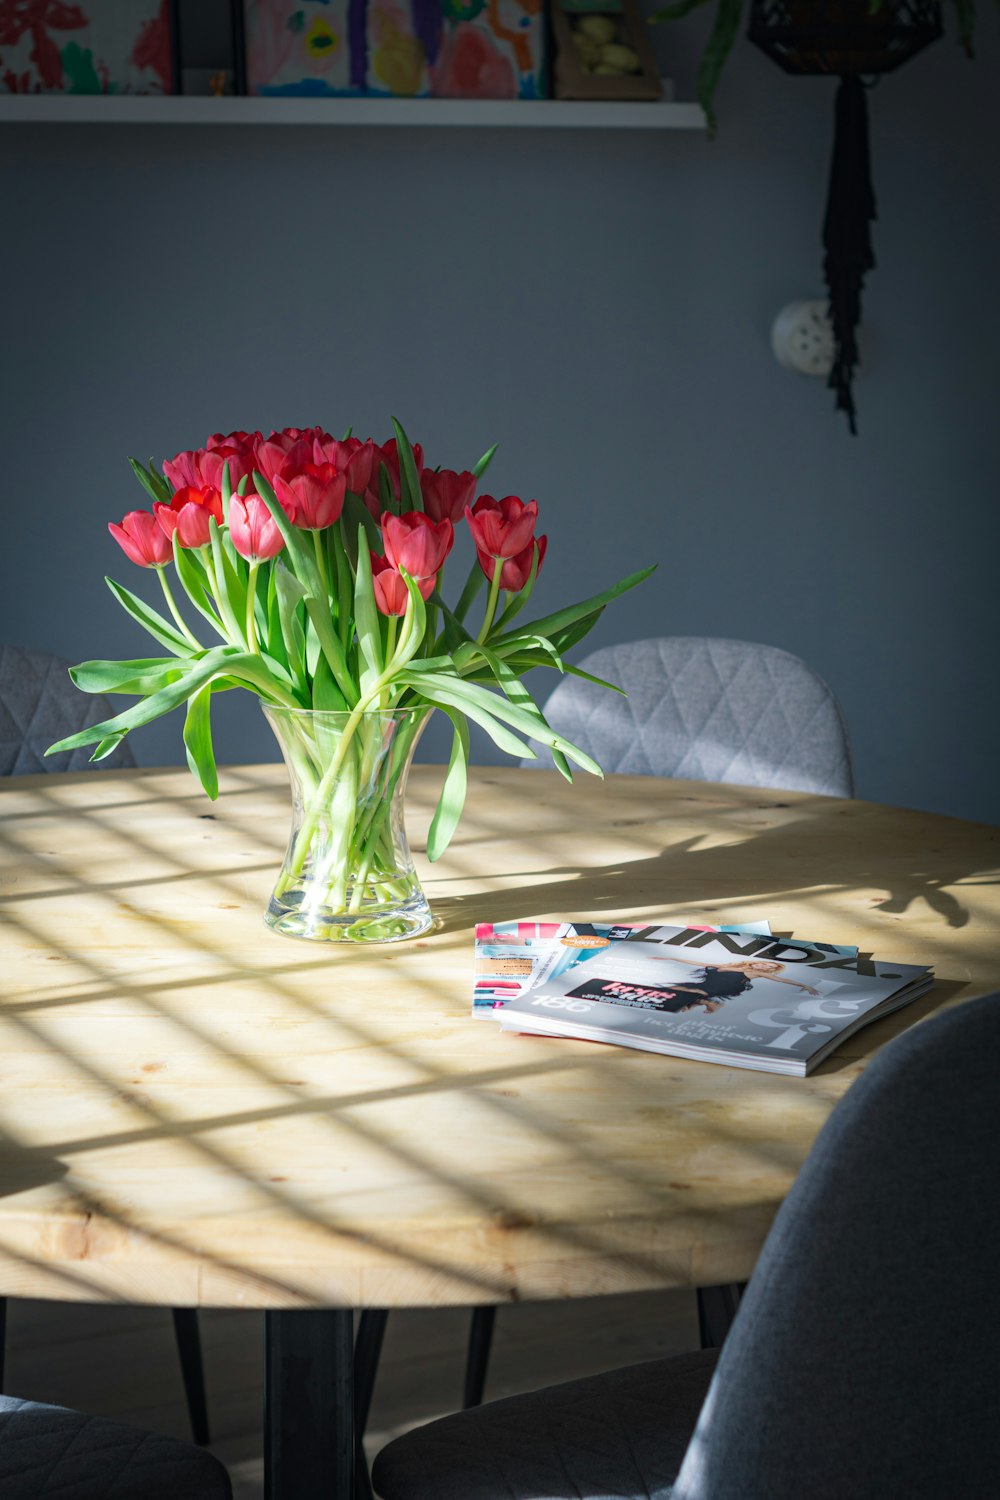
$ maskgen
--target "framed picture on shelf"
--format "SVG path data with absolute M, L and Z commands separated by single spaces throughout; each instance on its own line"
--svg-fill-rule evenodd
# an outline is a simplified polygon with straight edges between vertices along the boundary
M 542 0 L 244 0 L 247 92 L 254 95 L 318 97 L 331 96 L 424 97 L 486 99 L 538 99 L 546 96 L 545 20 Z
M 252 96 L 311 97 L 362 95 L 366 92 L 366 0 L 244 0 L 246 92 Z
M 176 0 L 0 0 L 0 92 L 33 94 L 58 91 L 79 94 L 167 94 L 178 90 L 179 54 Z

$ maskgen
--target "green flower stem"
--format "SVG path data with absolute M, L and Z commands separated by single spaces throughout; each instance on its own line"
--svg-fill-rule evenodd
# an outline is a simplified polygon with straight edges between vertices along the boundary
M 212 586 L 213 599 L 228 632 L 231 644 L 242 647 L 246 645 L 241 626 L 237 619 L 226 589 L 222 547 L 221 532 L 213 518 L 209 521 L 211 542 L 210 559 L 206 558 L 206 570 Z
M 500 591 L 500 580 L 504 563 L 504 558 L 497 557 L 495 561 L 493 577 L 491 581 L 485 616 L 482 627 L 476 639 L 476 644 L 482 644 L 487 640 L 495 617 Z
M 472 566 L 453 614 L 459 622 L 464 622 L 469 609 L 474 601 L 483 584 L 485 575 L 477 559 Z
M 352 609 L 354 593 L 353 580 L 347 555 L 338 528 L 334 528 L 332 543 L 334 551 L 337 576 L 337 608 L 338 630 L 342 647 L 346 655 L 352 631 Z
M 167 605 L 174 620 L 183 636 L 193 648 L 199 651 L 205 649 L 189 628 L 181 615 L 166 576 L 165 565 L 160 565 L 156 567 Z
M 315 560 L 321 584 L 325 590 L 328 600 L 332 592 L 330 583 L 328 566 L 321 534 L 319 530 L 312 530 L 312 536 Z
M 255 557 L 249 567 L 247 587 L 246 622 L 245 626 L 248 650 L 254 654 L 260 654 L 256 636 L 255 619 L 256 586 L 260 560 Z

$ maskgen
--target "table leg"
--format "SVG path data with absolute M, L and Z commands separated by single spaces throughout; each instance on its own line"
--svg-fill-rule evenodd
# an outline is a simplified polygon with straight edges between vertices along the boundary
M 353 1408 L 353 1313 L 349 1310 L 297 1310 L 265 1312 L 265 1419 L 264 1460 L 266 1500 L 353 1500 L 355 1451 Z

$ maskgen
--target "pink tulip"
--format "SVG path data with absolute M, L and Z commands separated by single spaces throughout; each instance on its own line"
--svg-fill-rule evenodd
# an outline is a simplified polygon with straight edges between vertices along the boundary
M 471 510 L 467 507 L 465 513 L 477 552 L 491 558 L 515 559 L 532 541 L 537 520 L 537 502 L 532 500 L 526 504 L 514 496 L 507 496 L 498 502 L 492 496 L 482 495 Z M 493 568 L 484 568 L 491 579 Z
M 120 525 L 109 523 L 109 530 L 133 563 L 143 567 L 159 567 L 168 562 L 172 556 L 171 543 L 159 525 L 155 516 L 146 511 L 134 511 L 125 515 Z
M 372 552 L 371 559 L 374 595 L 377 607 L 382 614 L 389 616 L 399 616 L 404 615 L 409 598 L 409 592 L 402 576 L 384 557 Z M 428 594 L 433 591 L 433 579 Z
M 535 547 L 538 546 L 538 571 L 540 571 L 547 547 L 547 536 L 543 535 L 535 538 L 521 554 L 503 561 L 500 577 L 500 588 L 511 593 L 517 593 L 524 587 L 531 570 Z M 485 576 L 492 582 L 494 574 L 496 559 L 490 554 L 478 552 L 477 556 Z
M 233 496 L 230 503 L 229 518 L 230 537 L 238 553 L 251 562 L 272 558 L 282 550 L 284 543 L 280 532 L 264 501 L 255 494 L 249 493 L 245 497 Z
M 346 485 L 345 476 L 337 473 L 332 464 L 319 464 L 307 463 L 303 471 L 286 479 L 280 475 L 275 476 L 274 486 L 277 497 L 294 525 L 306 530 L 323 530 L 339 519 L 344 504 Z
M 457 524 L 463 517 L 466 506 L 472 506 L 476 485 L 475 475 L 468 471 L 457 473 L 453 471 L 424 469 L 420 476 L 421 487 L 425 511 L 433 520 L 438 521 L 446 518 Z
M 421 593 L 426 598 L 433 589 L 433 581 L 425 594 L 422 581 L 435 579 L 453 545 L 454 535 L 452 523 L 447 519 L 437 522 L 421 512 L 409 512 L 397 517 L 386 511 L 381 520 L 385 556 L 392 567 L 405 569 L 421 586 Z

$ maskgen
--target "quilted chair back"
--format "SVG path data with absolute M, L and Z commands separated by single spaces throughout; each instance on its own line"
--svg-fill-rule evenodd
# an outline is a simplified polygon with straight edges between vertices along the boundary
M 4 1500 L 233 1500 L 230 1480 L 223 1466 L 209 1453 L 180 1441 L 63 1408 L 0 1395 L 0 1493 Z
M 92 746 L 46 758 L 43 751 L 53 742 L 107 718 L 119 711 L 106 697 L 86 695 L 75 687 L 68 675 L 69 661 L 50 653 L 6 645 L 0 646 L 0 775 L 24 774 L 88 769 Z M 123 745 L 99 763 L 102 768 L 122 768 L 136 765 L 130 750 Z
M 675 1500 L 886 1500 L 892 1496 L 918 1500 L 981 1500 L 1000 1493 L 1000 1274 L 1000 1196 L 996 1191 L 996 1144 L 1000 1136 L 1000 1094 L 995 1081 L 1000 1043 L 1000 994 L 958 1006 L 911 1029 L 884 1048 L 834 1111 L 773 1225 L 726 1343 L 671 1496 Z
M 829 687 L 800 658 L 774 647 L 741 641 L 700 637 L 667 637 L 630 642 L 597 650 L 579 662 L 581 668 L 626 690 L 627 698 L 568 675 L 555 688 L 543 710 L 551 725 L 597 759 L 605 771 L 783 788 L 845 797 L 853 794 L 853 778 L 845 724 Z M 537 761 L 523 761 L 522 765 L 552 764 L 550 755 L 542 750 Z

